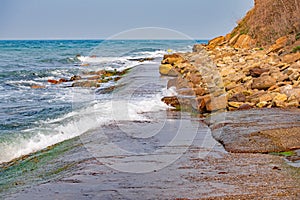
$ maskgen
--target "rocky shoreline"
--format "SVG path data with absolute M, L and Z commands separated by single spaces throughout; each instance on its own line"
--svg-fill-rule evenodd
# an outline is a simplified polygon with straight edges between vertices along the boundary
M 234 115 L 237 119 L 231 118 L 236 122 L 221 121 L 209 124 L 212 130 L 214 138 L 222 144 L 228 152 L 251 153 L 259 153 L 282 152 L 300 149 L 300 125 L 299 121 L 300 83 L 300 53 L 286 53 L 282 54 L 280 50 L 284 47 L 284 37 L 278 39 L 275 44 L 266 49 L 260 48 L 250 48 L 249 45 L 242 44 L 241 41 L 236 39 L 235 44 L 230 40 L 225 37 L 219 37 L 212 40 L 207 44 L 196 44 L 193 48 L 193 52 L 187 53 L 178 53 L 165 55 L 161 63 L 160 70 L 161 75 L 174 77 L 168 81 L 167 88 L 176 87 L 177 96 L 165 97 L 161 100 L 177 109 L 186 109 L 206 116 L 228 114 L 229 118 Z M 281 122 L 279 114 L 277 121 L 271 121 L 267 127 L 264 123 L 256 125 L 242 122 L 241 114 L 234 114 L 239 112 L 227 112 L 232 111 L 246 110 L 244 113 L 244 118 L 253 116 L 253 112 L 257 116 L 270 113 L 274 115 L 277 107 L 279 113 L 285 114 L 284 119 L 289 119 L 289 121 Z M 255 130 L 255 126 L 262 126 L 259 130 Z M 240 130 L 248 128 L 247 133 Z M 267 110 L 272 108 L 271 113 Z M 262 116 L 259 120 L 263 120 Z

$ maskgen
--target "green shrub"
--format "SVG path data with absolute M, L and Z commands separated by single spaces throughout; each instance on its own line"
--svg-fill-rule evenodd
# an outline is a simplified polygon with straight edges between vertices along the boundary
M 300 46 L 297 46 L 293 48 L 292 52 L 295 53 L 299 51 L 300 53 Z
M 297 33 L 295 37 L 296 40 L 299 40 L 300 38 L 300 33 Z

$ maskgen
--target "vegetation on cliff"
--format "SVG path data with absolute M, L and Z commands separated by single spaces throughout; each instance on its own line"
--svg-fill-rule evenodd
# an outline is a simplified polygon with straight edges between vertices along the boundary
M 253 9 L 249 11 L 243 19 L 239 21 L 238 26 L 230 33 L 231 38 L 237 35 L 241 35 L 245 34 L 250 36 L 256 41 L 258 46 L 264 46 L 273 44 L 279 38 L 283 36 L 288 36 L 288 46 L 296 42 L 300 37 L 300 0 L 255 0 L 255 5 Z

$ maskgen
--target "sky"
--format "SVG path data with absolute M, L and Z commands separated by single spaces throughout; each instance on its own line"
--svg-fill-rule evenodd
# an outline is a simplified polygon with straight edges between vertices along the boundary
M 145 35 L 146 39 L 161 39 L 165 36 L 160 35 L 160 30 L 173 30 L 194 39 L 210 39 L 220 35 L 224 35 L 232 30 L 236 25 L 237 21 L 243 17 L 254 5 L 254 0 L 0 0 L 0 39 L 105 39 L 120 35 L 126 39 L 126 34 L 119 34 L 129 32 L 130 37 L 141 39 L 141 35 Z M 147 29 L 143 32 L 135 31 L 128 31 L 132 29 L 141 30 L 144 27 L 159 27 L 163 29 Z

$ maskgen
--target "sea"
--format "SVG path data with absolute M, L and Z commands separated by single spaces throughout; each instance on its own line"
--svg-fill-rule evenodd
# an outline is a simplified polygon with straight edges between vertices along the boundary
M 59 156 L 59 152 L 71 151 L 75 148 L 69 141 L 100 128 L 104 129 L 109 125 L 117 124 L 121 121 L 143 122 L 146 131 L 141 131 L 141 127 L 123 127 L 123 132 L 137 138 L 147 138 L 156 133 L 149 125 L 153 121 L 157 121 L 158 112 L 162 120 L 161 112 L 171 108 L 161 101 L 162 96 L 174 95 L 175 91 L 171 89 L 166 89 L 167 78 L 159 76 L 158 68 L 163 56 L 175 52 L 186 52 L 191 51 L 194 43 L 204 43 L 208 41 L 182 40 L 6 40 L 1 40 L 0 46 L 0 178 L 0 192 L 18 185 L 24 185 L 31 180 L 25 172 L 39 170 L 39 177 L 34 180 L 43 180 L 47 179 L 45 174 L 50 161 L 54 156 Z M 73 87 L 71 82 L 64 82 L 60 84 L 53 84 L 47 80 L 69 80 L 75 76 L 85 76 L 91 72 L 95 72 L 103 69 L 116 72 L 125 72 L 120 78 L 100 84 L 99 87 Z M 56 173 L 48 174 L 48 178 L 64 169 L 56 162 L 51 162 L 52 169 L 57 169 Z M 40 160 L 47 160 L 47 162 L 32 162 L 33 157 L 39 155 Z M 22 181 L 16 180 L 23 176 Z M 69 148 L 64 148 L 67 142 Z M 146 147 L 143 152 L 148 152 Z M 44 176 L 41 169 L 45 170 Z M 90 140 L 94 139 L 86 137 Z

